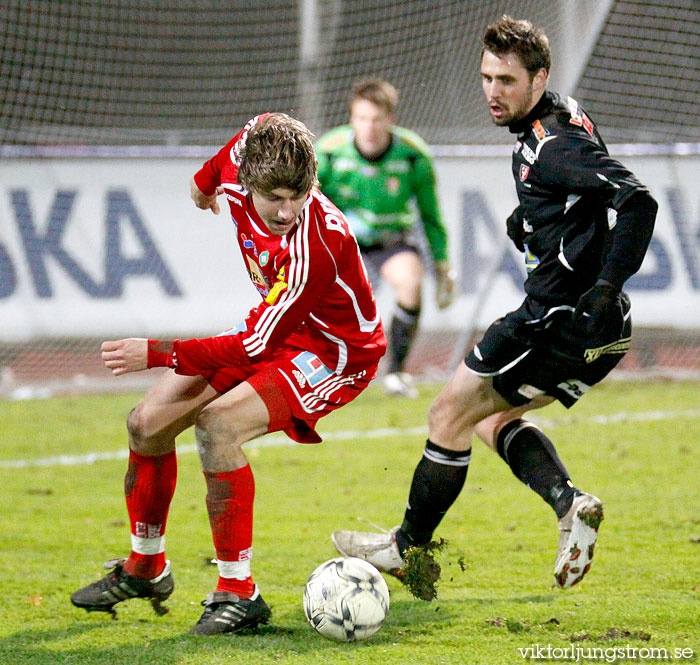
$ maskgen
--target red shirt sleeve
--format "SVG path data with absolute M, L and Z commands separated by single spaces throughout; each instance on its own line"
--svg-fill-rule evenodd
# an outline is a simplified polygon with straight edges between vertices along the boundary
M 226 334 L 208 338 L 174 341 L 172 350 L 177 374 L 196 375 L 205 370 L 210 370 L 250 363 L 251 359 L 248 354 L 243 342 L 248 338 L 249 327 L 258 316 L 258 310 L 263 309 L 263 303 L 251 311 L 246 319 L 246 330 L 235 334 Z M 256 362 L 265 358 L 255 358 Z
M 221 184 L 221 174 L 225 165 L 230 162 L 230 156 L 232 148 L 238 140 L 241 133 L 239 133 L 224 146 L 220 149 L 218 153 L 205 162 L 200 170 L 194 175 L 194 179 L 197 186 L 204 195 L 209 196 L 215 193 L 216 188 Z

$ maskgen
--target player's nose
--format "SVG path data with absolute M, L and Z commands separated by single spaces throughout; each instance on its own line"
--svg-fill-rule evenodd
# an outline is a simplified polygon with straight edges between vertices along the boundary
M 495 101 L 500 95 L 501 90 L 499 84 L 495 81 L 491 81 L 489 82 L 483 82 L 483 88 L 484 92 L 488 101 L 491 102 Z
M 293 205 L 290 201 L 286 201 L 282 203 L 278 211 L 278 216 L 282 219 L 286 221 L 291 221 L 295 217 L 295 213 Z

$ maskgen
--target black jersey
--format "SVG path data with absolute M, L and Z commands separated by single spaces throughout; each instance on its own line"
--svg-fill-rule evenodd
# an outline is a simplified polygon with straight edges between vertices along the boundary
M 575 305 L 579 297 L 599 279 L 605 279 L 619 288 L 640 267 L 651 237 L 657 205 L 648 191 L 627 168 L 611 157 L 594 124 L 573 98 L 564 99 L 555 93 L 546 92 L 527 117 L 509 126 L 510 131 L 518 134 L 514 148 L 512 166 L 519 202 L 515 215 L 522 226 L 528 273 L 524 288 L 529 296 L 543 303 Z

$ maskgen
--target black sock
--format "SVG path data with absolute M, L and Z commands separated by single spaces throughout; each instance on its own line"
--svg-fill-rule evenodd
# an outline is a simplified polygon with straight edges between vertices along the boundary
M 573 486 L 563 463 L 559 458 L 551 441 L 533 423 L 519 419 L 505 425 L 499 433 L 497 441 L 497 449 L 499 454 L 510 467 L 515 476 L 543 498 L 555 511 L 559 519 L 567 512 L 577 491 Z
M 467 474 L 471 451 L 454 451 L 443 448 L 428 440 L 421 459 L 415 470 L 403 523 L 396 535 L 399 548 L 401 553 L 413 545 L 425 545 L 431 541 L 433 533 L 447 511 L 457 498 L 464 484 Z
M 392 373 L 401 371 L 410 350 L 417 331 L 420 312 L 420 307 L 413 309 L 407 309 L 397 304 L 394 314 L 391 321 L 389 332 L 389 340 L 392 352 L 392 360 L 389 371 Z

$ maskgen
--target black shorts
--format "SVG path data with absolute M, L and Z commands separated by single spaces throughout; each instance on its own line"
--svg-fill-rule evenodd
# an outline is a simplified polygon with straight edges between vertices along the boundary
M 599 346 L 591 346 L 581 339 L 578 330 L 571 324 L 572 306 L 548 307 L 527 297 L 519 309 L 494 322 L 486 331 L 483 337 L 467 356 L 465 362 L 468 369 L 480 376 L 493 378 L 493 387 L 512 406 L 522 406 L 538 395 L 544 394 L 554 397 L 569 409 L 592 386 L 601 381 L 620 361 L 629 348 L 632 327 L 629 300 L 623 292 L 624 325 L 621 338 Z
M 408 236 L 398 236 L 395 242 L 391 242 L 380 245 L 368 246 L 360 246 L 361 253 L 372 284 L 374 288 L 378 288 L 382 265 L 390 258 L 396 254 L 403 252 L 412 252 L 421 257 L 421 252 L 417 244 L 412 241 Z

